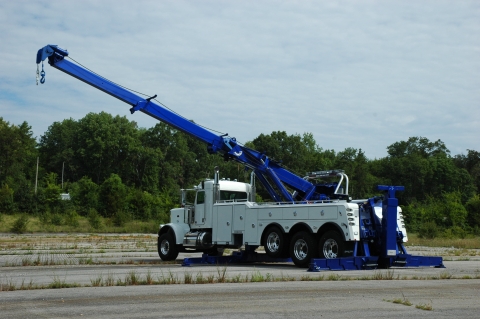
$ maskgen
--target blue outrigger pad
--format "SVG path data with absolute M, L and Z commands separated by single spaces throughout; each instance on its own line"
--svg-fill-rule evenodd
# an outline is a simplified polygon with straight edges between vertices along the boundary
M 318 272 L 324 270 L 365 270 L 381 268 L 400 267 L 406 268 L 415 267 L 426 267 L 445 268 L 442 257 L 418 256 L 414 256 L 407 254 L 398 254 L 397 256 L 386 258 L 380 258 L 376 256 L 349 257 L 330 259 L 312 259 L 308 271 L 311 272 Z
M 374 256 L 368 257 L 349 257 L 330 259 L 312 259 L 308 271 L 313 272 L 318 272 L 322 270 L 358 270 L 373 269 L 377 268 L 378 262 L 378 257 Z

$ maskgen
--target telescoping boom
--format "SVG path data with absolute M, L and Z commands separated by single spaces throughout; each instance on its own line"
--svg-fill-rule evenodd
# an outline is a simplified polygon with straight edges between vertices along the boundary
M 271 196 L 273 200 L 278 202 L 287 201 L 305 201 L 318 199 L 322 193 L 314 183 L 296 175 L 284 168 L 264 154 L 255 150 L 246 147 L 237 142 L 236 138 L 224 135 L 218 135 L 196 124 L 153 101 L 156 95 L 145 98 L 122 87 L 104 78 L 77 64 L 65 59 L 68 55 L 67 50 L 62 49 L 55 45 L 48 45 L 38 51 L 36 63 L 38 64 L 48 58 L 48 62 L 51 66 L 72 76 L 126 103 L 131 106 L 131 112 L 140 111 L 161 121 L 206 143 L 209 153 L 220 153 L 228 160 L 233 160 L 243 164 L 248 168 L 252 170 Z

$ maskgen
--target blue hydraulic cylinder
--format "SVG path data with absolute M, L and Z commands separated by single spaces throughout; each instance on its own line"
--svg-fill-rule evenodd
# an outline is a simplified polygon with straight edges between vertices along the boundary
M 379 185 L 376 187 L 380 190 L 384 190 L 388 191 L 387 199 L 384 199 L 382 213 L 383 211 L 382 226 L 382 249 L 383 257 L 392 257 L 397 256 L 398 252 L 397 237 L 397 216 L 398 200 L 395 196 L 395 191 L 404 191 L 404 186 L 389 186 Z

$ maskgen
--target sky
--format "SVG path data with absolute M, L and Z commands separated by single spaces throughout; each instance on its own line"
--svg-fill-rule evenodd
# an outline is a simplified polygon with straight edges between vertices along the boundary
M 45 64 L 46 83 L 36 85 L 36 52 L 49 43 L 68 50 L 71 57 L 95 72 L 121 85 L 149 95 L 158 94 L 157 99 L 176 112 L 206 127 L 228 134 L 244 144 L 261 135 L 283 130 L 289 135 L 311 133 L 320 148 L 339 152 L 349 147 L 361 149 L 369 159 L 386 157 L 388 145 L 416 136 L 443 141 L 453 155 L 466 154 L 468 149 L 480 151 L 480 1 L 409 0 L 363 1 L 206 1 L 139 1 L 0 0 L 0 117 L 12 124 L 18 125 L 25 121 L 32 127 L 33 135 L 39 139 L 52 124 L 70 118 L 78 120 L 91 112 L 124 116 L 146 128 L 154 126 L 158 121 L 140 112 L 130 114 L 128 105 Z

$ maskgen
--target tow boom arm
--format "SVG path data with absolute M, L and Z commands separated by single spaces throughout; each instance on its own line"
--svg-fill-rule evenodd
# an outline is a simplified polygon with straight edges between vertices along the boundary
M 198 139 L 207 144 L 208 153 L 222 153 L 226 160 L 234 160 L 253 170 L 255 174 L 274 200 L 278 202 L 285 201 L 302 201 L 309 200 L 319 193 L 315 184 L 290 172 L 262 153 L 246 147 L 238 143 L 235 138 L 227 135 L 218 135 L 174 113 L 163 106 L 152 101 L 156 96 L 144 98 L 104 78 L 77 64 L 65 59 L 68 55 L 68 51 L 60 48 L 56 45 L 48 45 L 38 51 L 36 61 L 37 65 L 48 58 L 48 63 L 55 68 L 68 74 L 128 104 L 132 106 L 130 110 L 132 114 L 136 111 L 140 111 Z M 287 188 L 288 187 L 294 191 L 293 196 Z

